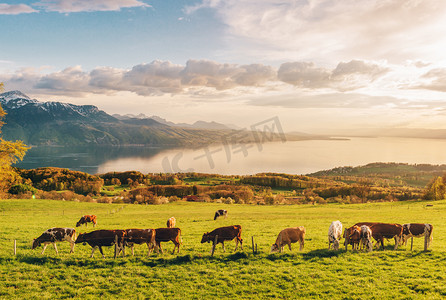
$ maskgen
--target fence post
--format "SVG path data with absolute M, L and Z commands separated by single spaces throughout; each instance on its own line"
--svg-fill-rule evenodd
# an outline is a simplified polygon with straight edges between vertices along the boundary
M 413 248 L 413 237 L 411 237 L 411 252 Z
M 118 237 L 119 236 L 115 235 L 115 248 L 114 255 L 114 259 L 116 259 L 118 250 Z
M 427 232 L 425 232 L 424 239 L 424 250 L 426 253 L 428 246 L 428 240 L 429 238 Z
M 217 243 L 218 237 L 218 235 L 216 235 L 214 241 L 212 249 L 211 257 L 212 256 L 214 255 L 215 248 Z
M 253 254 L 256 254 L 254 240 L 254 236 L 252 236 L 252 246 Z
M 14 256 L 15 256 L 17 252 L 16 249 L 16 240 L 14 240 Z

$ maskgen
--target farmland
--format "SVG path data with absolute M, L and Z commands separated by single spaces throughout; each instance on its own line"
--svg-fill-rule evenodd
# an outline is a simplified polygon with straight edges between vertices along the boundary
M 434 299 L 446 296 L 446 268 L 445 262 L 446 232 L 445 225 L 446 201 L 426 202 L 396 202 L 363 204 L 289 205 L 272 206 L 178 202 L 160 205 L 108 204 L 43 200 L 11 200 L 0 200 L 0 298 L 149 298 L 160 299 L 173 297 L 198 299 L 210 297 L 239 298 L 407 298 Z M 163 244 L 166 253 L 147 257 L 146 245 L 136 246 L 134 258 L 127 250 L 127 256 L 113 259 L 113 247 L 104 248 L 106 259 L 102 259 L 98 251 L 90 259 L 91 247 L 77 243 L 74 254 L 69 254 L 69 243 L 58 243 L 59 255 L 49 245 L 44 255 L 40 254 L 42 248 L 31 250 L 31 241 L 49 227 L 73 227 L 83 213 L 98 215 L 98 229 L 152 228 L 164 227 L 168 217 L 175 216 L 182 233 L 183 244 L 179 255 L 170 254 L 174 244 Z M 372 221 L 406 223 L 413 222 L 434 224 L 434 239 L 429 252 L 423 252 L 423 239 L 414 239 L 414 251 L 410 252 L 409 244 L 393 252 L 393 242 L 387 242 L 386 251 L 363 252 L 327 251 L 327 231 L 331 221 L 339 219 L 346 227 L 360 221 Z M 234 242 L 226 243 L 226 253 L 218 246 L 213 257 L 210 256 L 211 244 L 200 244 L 202 234 L 217 227 L 238 224 L 243 227 L 244 251 L 233 252 Z M 281 229 L 292 226 L 305 226 L 307 232 L 304 252 L 298 252 L 295 244 L 291 252 L 287 249 L 282 253 L 269 254 L 269 249 Z M 229 210 L 228 218 L 213 221 L 213 213 L 222 207 Z M 253 235 L 259 253 L 253 254 L 251 245 Z M 17 256 L 13 255 L 13 241 L 17 239 Z M 82 232 L 93 230 L 90 225 L 76 230 Z

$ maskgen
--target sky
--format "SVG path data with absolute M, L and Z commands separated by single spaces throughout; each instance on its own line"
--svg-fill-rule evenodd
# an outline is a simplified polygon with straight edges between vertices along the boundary
M 338 128 L 446 128 L 446 1 L 440 0 L 223 0 L 28 0 L 0 1 L 0 82 L 4 82 L 5 90 L 19 90 L 41 101 L 54 101 L 95 105 L 108 113 L 157 115 L 170 121 L 192 123 L 198 120 L 235 124 L 242 128 L 277 116 L 285 131 L 321 132 Z

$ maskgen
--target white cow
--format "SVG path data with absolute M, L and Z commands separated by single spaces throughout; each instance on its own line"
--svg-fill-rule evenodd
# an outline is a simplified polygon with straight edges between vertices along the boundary
M 339 248 L 339 240 L 341 239 L 342 235 L 342 223 L 339 221 L 333 221 L 330 226 L 329 228 L 328 235 L 329 246 L 328 249 L 332 248 L 331 247 L 331 244 L 333 244 L 333 248 L 334 250 L 338 250 Z

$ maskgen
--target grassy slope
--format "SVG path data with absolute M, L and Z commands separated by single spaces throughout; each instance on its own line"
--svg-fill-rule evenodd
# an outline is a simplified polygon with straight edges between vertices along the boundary
M 289 206 L 255 206 L 181 202 L 155 206 L 99 204 L 36 200 L 0 200 L 0 276 L 0 298 L 66 298 L 79 297 L 96 298 L 100 296 L 111 298 L 117 297 L 132 298 L 203 298 L 207 297 L 244 298 L 296 298 L 301 297 L 324 298 L 441 298 L 446 295 L 445 234 L 445 222 L 446 201 L 435 202 L 433 207 L 425 207 L 426 203 L 384 203 L 359 205 Z M 93 259 L 89 258 L 90 246 L 77 245 L 74 254 L 69 255 L 69 243 L 58 243 L 59 257 L 54 253 L 54 249 L 49 246 L 44 255 L 40 255 L 41 249 L 30 251 L 31 240 L 50 227 L 72 227 L 81 215 L 87 213 L 97 214 L 98 218 L 98 229 L 162 227 L 170 216 L 175 216 L 183 234 L 183 245 L 179 256 L 167 254 L 146 258 L 146 246 L 136 246 L 136 256 L 112 260 L 112 247 L 105 249 L 106 259 L 102 259 L 97 251 Z M 328 225 L 335 219 L 341 220 L 346 227 L 358 221 L 407 222 L 431 222 L 434 226 L 434 239 L 430 253 L 422 253 L 422 239 L 415 239 L 413 253 L 404 248 L 397 251 L 390 250 L 392 243 L 388 243 L 388 250 L 369 253 L 336 252 L 326 250 Z M 234 241 L 227 244 L 227 253 L 223 255 L 220 244 L 213 259 L 209 254 L 210 244 L 200 244 L 201 234 L 216 227 L 241 223 L 245 243 L 244 252 L 233 253 Z M 286 227 L 304 225 L 307 231 L 305 251 L 298 253 L 296 244 L 291 254 L 287 249 L 285 253 L 269 255 L 269 249 L 279 231 Z M 228 208 L 229 218 L 212 221 L 213 213 L 217 208 Z M 251 251 L 251 236 L 255 236 L 260 253 L 254 256 Z M 18 254 L 15 258 L 12 254 L 13 239 L 17 239 Z M 165 250 L 171 251 L 174 244 L 165 244 Z M 82 228 L 81 232 L 93 230 Z

